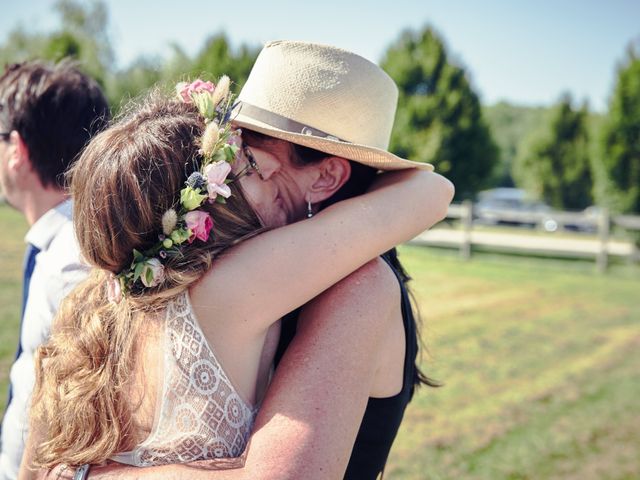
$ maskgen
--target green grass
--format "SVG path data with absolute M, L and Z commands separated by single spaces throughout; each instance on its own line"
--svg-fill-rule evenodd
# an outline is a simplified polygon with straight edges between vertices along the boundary
M 479 254 L 470 262 L 463 262 L 447 251 L 403 246 L 402 259 L 415 278 L 414 287 L 424 320 L 423 336 L 430 354 L 423 357 L 423 366 L 428 373 L 445 384 L 444 388 L 419 390 L 409 408 L 390 457 L 386 476 L 391 479 L 623 479 L 640 478 L 640 343 L 640 269 L 632 266 L 619 266 L 606 275 L 596 275 L 588 262 L 549 260 Z
M 23 239 L 28 227 L 22 215 L 5 204 L 0 203 L 0 243 L 3 252 L 0 258 L 0 411 L 4 414 L 5 403 L 10 366 L 13 361 L 17 342 L 20 317 L 20 310 L 22 298 L 22 267 L 25 245 Z
M 607 275 L 596 275 L 592 261 L 573 261 L 477 253 L 470 262 L 460 261 L 454 251 L 402 246 L 401 258 L 414 278 L 414 288 L 424 320 L 423 337 L 429 352 L 423 356 L 423 365 L 428 374 L 446 384 L 440 389 L 420 389 L 411 403 L 389 459 L 385 479 L 640 479 L 640 301 L 640 266 L 614 265 Z M 13 356 L 19 318 L 23 240 L 26 224 L 17 213 L 0 204 L 3 253 L 0 264 L 0 399 L 5 398 L 8 369 Z

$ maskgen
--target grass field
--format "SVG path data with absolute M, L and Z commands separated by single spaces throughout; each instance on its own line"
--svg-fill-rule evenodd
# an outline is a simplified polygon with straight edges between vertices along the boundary
M 7 394 L 7 385 L 10 366 L 13 361 L 17 342 L 22 290 L 22 267 L 25 245 L 23 239 L 27 229 L 27 224 L 21 215 L 9 208 L 6 204 L 0 203 L 0 242 L 2 253 L 0 257 L 0 410 L 4 411 Z
M 429 351 L 422 361 L 427 372 L 444 383 L 445 387 L 419 391 L 410 405 L 391 456 L 387 474 L 392 479 L 640 479 L 640 272 L 637 267 L 618 266 L 605 276 L 594 274 L 592 263 L 499 256 L 475 256 L 472 262 L 463 262 L 449 252 L 410 247 L 401 248 L 402 258 L 415 279 L 414 286 L 424 319 L 423 336 Z
M 422 360 L 427 373 L 445 384 L 441 389 L 420 389 L 409 407 L 385 474 L 385 479 L 640 479 L 640 267 L 617 265 L 606 276 L 594 274 L 592 263 L 479 254 L 470 262 L 461 262 L 453 252 L 402 246 L 400 256 L 415 279 L 414 286 L 424 320 L 423 337 L 429 351 Z M 0 262 L 0 398 L 5 398 L 8 367 L 12 359 L 18 325 L 24 222 L 5 206 L 0 206 L 3 253 Z

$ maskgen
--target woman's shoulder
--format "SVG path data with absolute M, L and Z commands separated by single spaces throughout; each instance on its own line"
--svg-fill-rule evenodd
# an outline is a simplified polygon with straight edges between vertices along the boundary
M 390 266 L 379 257 L 370 261 L 316 297 L 303 308 L 303 312 L 309 311 L 321 311 L 328 315 L 337 315 L 349 317 L 355 322 L 355 318 L 366 318 L 365 323 L 370 330 L 375 325 L 384 330 L 399 311 L 401 303 L 401 293 L 399 281 Z
M 382 258 L 377 257 L 362 266 L 329 289 L 325 292 L 331 294 L 345 294 L 354 295 L 363 294 L 371 298 L 378 297 L 377 302 L 384 303 L 391 305 L 397 305 L 400 298 L 400 291 L 398 279 L 390 266 L 382 259 Z

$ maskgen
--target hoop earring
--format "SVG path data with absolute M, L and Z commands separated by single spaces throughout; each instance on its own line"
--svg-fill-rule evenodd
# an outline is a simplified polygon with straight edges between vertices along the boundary
M 307 218 L 309 218 L 313 217 L 314 214 L 312 208 L 310 200 L 308 200 L 307 203 Z

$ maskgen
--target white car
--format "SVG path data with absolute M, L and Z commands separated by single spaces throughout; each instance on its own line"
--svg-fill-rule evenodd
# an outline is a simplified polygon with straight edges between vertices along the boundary
M 478 202 L 474 204 L 474 221 L 479 224 L 498 225 L 510 225 L 534 228 L 539 228 L 551 232 L 558 230 L 558 223 L 553 217 L 551 206 L 533 198 L 525 190 L 514 188 L 497 188 L 480 192 L 478 196 Z

